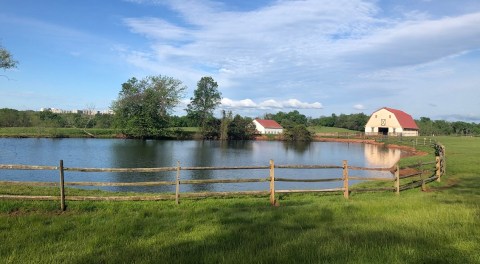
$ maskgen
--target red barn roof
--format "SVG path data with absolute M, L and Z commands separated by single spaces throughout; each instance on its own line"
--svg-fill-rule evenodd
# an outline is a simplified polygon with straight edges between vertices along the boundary
M 419 129 L 412 116 L 400 110 L 384 107 L 384 109 L 394 114 L 400 124 L 402 128 L 415 129 Z
M 274 120 L 254 119 L 264 127 L 264 128 L 277 129 L 282 129 L 283 127 Z

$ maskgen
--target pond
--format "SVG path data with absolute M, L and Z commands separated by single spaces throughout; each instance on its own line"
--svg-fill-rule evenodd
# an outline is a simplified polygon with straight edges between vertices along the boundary
M 273 141 L 193 141 L 145 140 L 101 139 L 41 139 L 32 138 L 24 139 L 0 138 L 0 164 L 12 164 L 57 166 L 62 159 L 65 167 L 108 168 L 129 168 L 176 167 L 178 160 L 183 167 L 226 166 L 268 166 L 270 158 L 278 165 L 342 165 L 342 160 L 348 160 L 349 166 L 372 167 L 389 167 L 395 164 L 401 156 L 401 150 L 368 144 L 328 142 L 292 143 Z M 90 173 L 65 171 L 65 181 L 120 182 L 163 181 L 174 181 L 176 172 L 138 173 Z M 269 170 L 217 170 L 215 171 L 181 171 L 181 179 L 226 179 L 249 178 L 269 178 Z M 0 170 L 0 181 L 37 181 L 56 182 L 60 179 L 58 171 Z M 268 190 L 268 182 L 259 183 L 181 185 L 181 192 L 226 191 Z M 275 176 L 285 178 L 341 178 L 342 171 L 337 169 L 308 170 L 276 169 Z M 343 182 L 323 183 L 302 183 L 280 182 L 276 184 L 276 189 L 312 189 L 341 187 Z M 117 191 L 160 192 L 175 192 L 175 186 L 137 187 L 101 187 L 102 190 Z M 393 177 L 389 172 L 352 171 L 350 176 L 373 177 Z

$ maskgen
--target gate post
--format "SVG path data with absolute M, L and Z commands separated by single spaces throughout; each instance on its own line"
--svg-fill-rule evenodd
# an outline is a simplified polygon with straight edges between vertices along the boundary
M 272 206 L 274 206 L 276 205 L 275 198 L 275 184 L 274 167 L 274 161 L 272 160 L 270 160 L 270 196 L 270 202 Z
M 176 179 L 176 188 L 175 199 L 177 206 L 179 203 L 179 199 L 180 183 L 180 163 L 181 162 L 177 161 Z
M 437 182 L 441 182 L 441 160 L 440 156 L 436 156 L 436 170 Z
M 344 198 L 347 199 L 349 198 L 349 190 L 348 173 L 348 162 L 347 160 L 343 160 L 343 184 L 344 194 Z
M 398 163 L 397 162 L 395 169 L 395 189 L 396 195 L 399 195 L 400 193 L 400 171 Z
M 60 176 L 60 196 L 61 206 L 61 210 L 64 211 L 66 210 L 65 199 L 64 181 L 64 173 L 63 160 L 60 160 L 59 168 Z

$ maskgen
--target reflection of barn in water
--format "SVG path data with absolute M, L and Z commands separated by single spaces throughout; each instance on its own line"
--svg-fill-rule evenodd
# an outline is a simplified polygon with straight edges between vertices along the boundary
M 384 147 L 383 148 L 376 145 L 369 144 L 365 144 L 364 152 L 365 154 L 366 166 L 375 167 L 390 167 L 394 165 L 400 159 L 401 155 L 401 150 Z

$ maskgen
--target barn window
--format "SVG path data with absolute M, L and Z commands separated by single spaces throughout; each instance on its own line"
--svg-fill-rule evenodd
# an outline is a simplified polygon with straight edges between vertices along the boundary
M 389 115 L 389 118 L 391 118 L 391 115 Z

